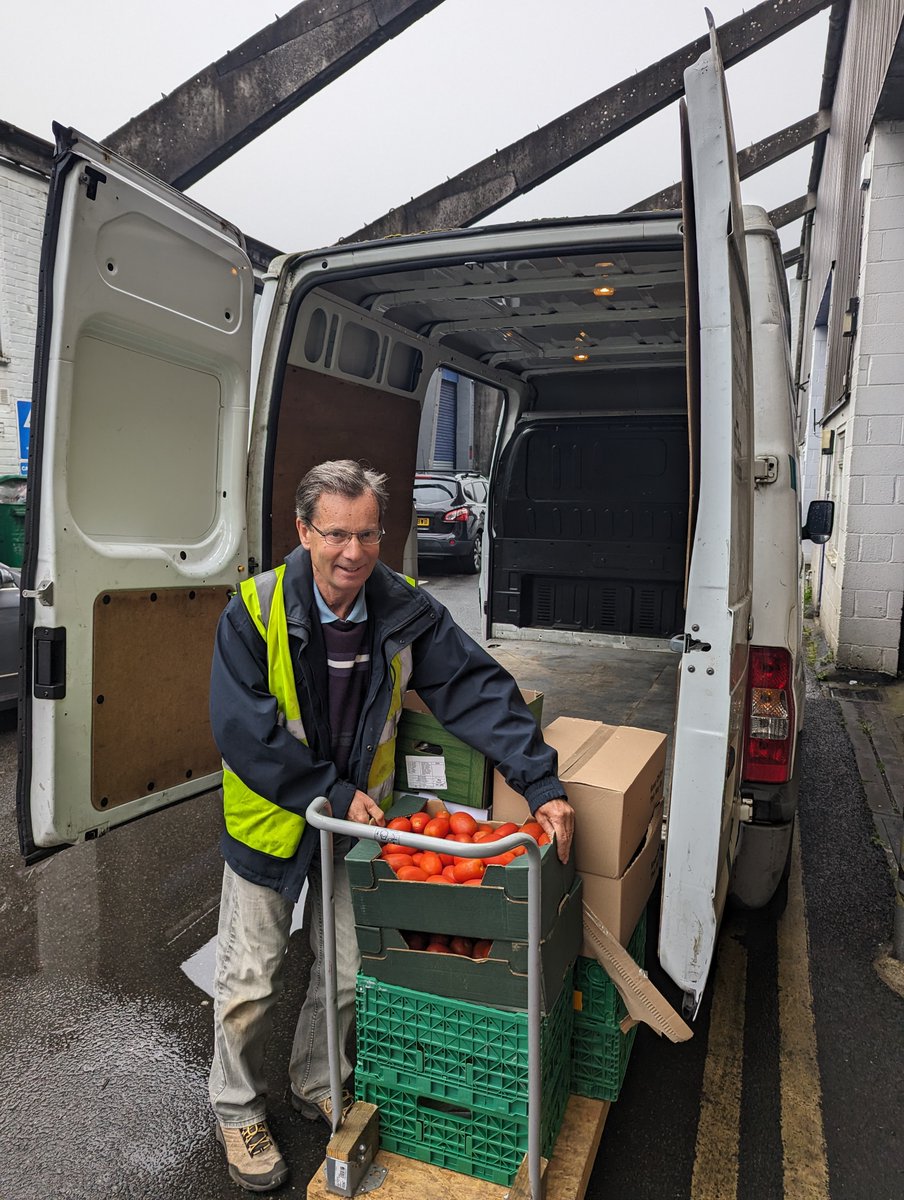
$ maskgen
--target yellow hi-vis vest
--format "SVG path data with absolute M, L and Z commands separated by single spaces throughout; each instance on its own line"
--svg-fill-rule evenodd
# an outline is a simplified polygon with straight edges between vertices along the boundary
M 301 716 L 291 657 L 283 591 L 285 565 L 245 581 L 240 584 L 240 594 L 248 612 L 267 646 L 268 685 L 278 704 L 280 723 L 303 744 L 308 744 Z M 276 857 L 290 858 L 298 847 L 305 825 L 304 818 L 273 803 L 249 788 L 223 761 L 224 818 L 228 833 L 235 839 L 251 848 Z M 411 675 L 412 659 L 410 647 L 405 647 L 391 661 L 392 691 L 388 714 L 369 770 L 367 794 L 385 809 L 391 802 L 394 778 L 396 733 L 402 706 L 402 697 Z

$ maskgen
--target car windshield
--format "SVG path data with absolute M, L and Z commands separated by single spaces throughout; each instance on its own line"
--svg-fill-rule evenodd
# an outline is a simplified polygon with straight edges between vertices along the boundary
M 442 483 L 435 481 L 428 482 L 415 482 L 414 494 L 415 502 L 428 505 L 437 504 L 447 504 L 455 498 L 455 485 Z

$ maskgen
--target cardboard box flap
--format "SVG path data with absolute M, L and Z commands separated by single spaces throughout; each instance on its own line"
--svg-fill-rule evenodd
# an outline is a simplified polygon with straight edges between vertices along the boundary
M 595 958 L 607 973 L 624 1001 L 633 1022 L 643 1022 L 660 1035 L 664 1034 L 673 1042 L 688 1041 L 693 1035 L 693 1031 L 672 1007 L 642 970 L 588 907 L 584 904 L 584 935 L 593 945 Z
M 638 765 L 649 761 L 657 752 L 665 740 L 665 735 L 649 730 L 624 726 L 618 727 L 600 726 L 566 767 L 566 780 L 581 783 L 601 785 L 612 791 L 624 793 L 632 784 L 637 774 Z

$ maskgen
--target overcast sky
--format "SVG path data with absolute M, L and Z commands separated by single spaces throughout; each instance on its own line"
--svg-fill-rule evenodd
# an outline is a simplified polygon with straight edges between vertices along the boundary
M 706 32 L 702 0 L 458 0 L 449 0 L 370 56 L 190 189 L 191 195 L 253 236 L 286 250 L 329 244 Z M 0 118 L 52 141 L 51 120 L 57 120 L 99 140 L 276 17 L 272 1 L 250 0 L 6 0 L 3 22 L 4 64 L 0 89 Z M 496 213 L 490 220 L 614 212 L 674 181 L 679 176 L 677 107 L 672 106 Z M 744 147 L 817 110 L 828 23 L 825 11 L 727 72 L 738 148 Z M 804 194 L 812 151 L 809 147 L 742 184 L 743 199 L 771 208 Z M 717 25 L 754 6 L 752 0 L 710 0 Z M 797 243 L 799 223 L 782 233 L 785 248 Z

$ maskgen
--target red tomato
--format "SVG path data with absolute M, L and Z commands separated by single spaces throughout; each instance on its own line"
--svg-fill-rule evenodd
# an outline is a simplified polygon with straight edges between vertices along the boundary
M 518 832 L 519 826 L 512 822 L 506 822 L 499 826 L 495 830 L 495 835 L 497 839 L 501 838 L 515 832 Z
M 482 877 L 478 877 L 465 880 L 463 886 L 481 886 L 482 882 Z
M 461 834 L 454 833 L 447 835 L 445 840 L 468 844 L 473 844 L 473 837 L 469 834 Z
M 410 817 L 411 831 L 417 833 L 421 833 L 429 822 L 431 818 L 427 812 L 419 812 L 414 814 Z
M 542 846 L 545 845 L 550 844 L 551 840 L 548 834 L 544 831 L 541 835 L 538 840 L 538 845 Z
M 445 854 L 440 854 L 439 856 L 442 863 L 444 867 L 449 866 L 453 864 L 455 860 L 454 856 Z
M 429 941 L 444 945 L 448 945 L 449 939 L 449 935 L 435 933 L 429 935 Z
M 476 844 L 487 841 L 496 840 L 496 833 L 491 829 L 482 829 L 473 835 L 473 842 Z
M 412 866 L 412 861 L 409 855 L 391 855 L 384 860 L 393 871 L 397 873 L 402 868 Z
M 450 818 L 450 826 L 453 833 L 458 834 L 467 834 L 472 836 L 477 830 L 478 824 L 473 816 L 465 812 L 454 812 Z
M 449 820 L 446 815 L 441 817 L 436 817 L 429 821 L 422 831 L 425 836 L 440 838 L 445 838 L 449 832 L 450 828 Z
M 443 867 L 439 855 L 433 852 L 427 851 L 420 856 L 420 860 L 417 864 L 428 876 L 441 874 Z
M 516 857 L 521 856 L 527 853 L 525 845 L 518 845 L 510 852 Z
M 406 866 L 399 869 L 397 873 L 399 879 L 407 881 L 426 881 L 427 877 L 426 873 L 417 866 Z
M 494 828 L 491 824 L 485 823 L 480 823 L 477 828 L 477 832 L 495 832 Z
M 447 882 L 457 883 L 458 882 L 454 874 L 454 869 L 452 865 L 446 865 L 441 873 Z M 441 856 L 444 858 L 448 856 Z
M 473 944 L 472 939 L 465 937 L 455 936 L 450 939 L 449 948 L 451 953 L 462 955 L 469 958 L 472 956 Z
M 467 859 L 457 862 L 453 867 L 453 872 L 457 881 L 463 883 L 470 881 L 475 881 L 479 882 L 484 872 L 484 865 L 482 861 L 478 859 Z
M 474 943 L 472 957 L 476 960 L 489 958 L 492 945 L 492 941 L 488 940 L 480 940 Z
M 391 820 L 388 824 L 388 829 L 394 829 L 405 832 L 412 832 L 412 824 L 408 817 L 398 817 Z
M 484 860 L 486 866 L 495 865 L 506 866 L 512 861 L 515 856 L 511 851 Z
M 450 882 L 441 874 L 435 874 L 427 877 L 426 883 L 438 883 L 447 884 Z
M 419 851 L 414 853 L 411 857 L 411 861 L 413 865 L 420 867 L 422 862 L 424 852 Z
M 402 934 L 409 947 L 414 950 L 424 950 L 428 942 L 428 938 L 426 934 L 418 931 L 413 931 Z
M 407 856 L 411 856 L 415 853 L 414 849 L 410 847 L 405 847 L 392 843 L 388 843 L 381 848 L 381 856 L 385 858 L 397 856 L 403 854 Z
M 543 830 L 539 823 L 532 821 L 525 821 L 521 828 L 521 832 L 525 833 L 532 837 L 537 842 L 543 833 Z
M 447 945 L 435 942 L 430 942 L 426 947 L 427 952 L 443 954 L 449 953 Z

